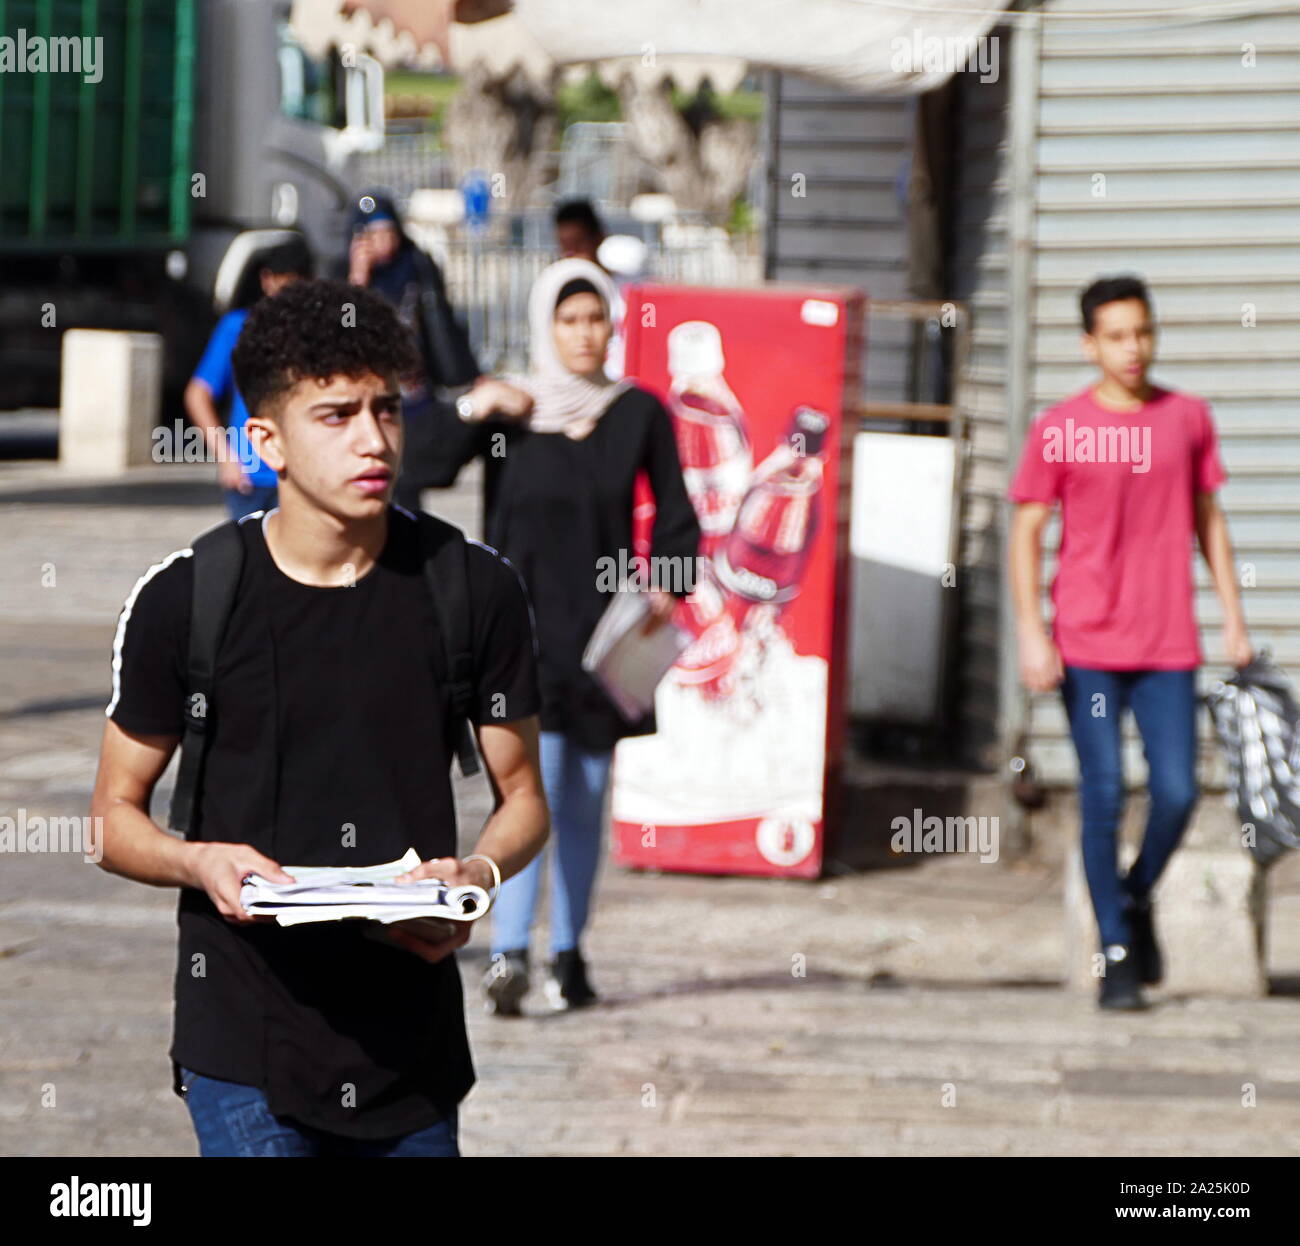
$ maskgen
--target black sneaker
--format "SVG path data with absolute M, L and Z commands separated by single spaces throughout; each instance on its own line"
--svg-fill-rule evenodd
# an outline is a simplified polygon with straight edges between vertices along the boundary
M 1139 974 L 1135 956 L 1129 947 L 1119 944 L 1111 944 L 1104 949 L 1105 969 L 1100 985 L 1099 1005 L 1102 1009 L 1135 1011 L 1145 1009 L 1146 1002 L 1142 994 Z
M 1149 901 L 1141 902 L 1130 900 L 1126 913 L 1132 937 L 1132 949 L 1141 983 L 1148 985 L 1158 984 L 1163 979 L 1163 959 L 1155 934 L 1152 909 Z
M 521 1001 L 529 989 L 528 956 L 527 951 L 509 951 L 494 954 L 483 979 L 485 995 L 485 1009 L 490 1015 L 507 1016 L 522 1016 Z
M 547 999 L 553 1009 L 561 1011 L 589 1006 L 597 1001 L 598 997 L 588 982 L 585 963 L 579 951 L 575 948 L 558 953 L 555 960 L 551 962 L 545 988 Z

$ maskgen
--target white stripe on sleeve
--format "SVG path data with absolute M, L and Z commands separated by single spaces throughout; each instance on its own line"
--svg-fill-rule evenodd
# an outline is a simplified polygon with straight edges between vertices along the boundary
M 122 654 L 127 626 L 139 593 L 150 580 L 178 558 L 193 556 L 192 547 L 170 553 L 165 559 L 149 568 L 137 581 L 126 600 L 118 622 L 114 643 L 112 663 L 112 697 L 105 711 L 106 717 L 111 717 L 120 698 Z

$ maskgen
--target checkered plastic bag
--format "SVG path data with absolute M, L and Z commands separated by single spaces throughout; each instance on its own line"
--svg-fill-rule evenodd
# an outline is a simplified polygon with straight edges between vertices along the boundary
M 1229 804 L 1235 807 L 1245 829 L 1253 827 L 1253 835 L 1246 841 L 1257 863 L 1267 866 L 1289 849 L 1300 847 L 1300 712 L 1288 677 L 1271 659 L 1268 650 L 1261 650 L 1254 660 L 1229 679 L 1215 683 L 1206 699 L 1229 766 Z

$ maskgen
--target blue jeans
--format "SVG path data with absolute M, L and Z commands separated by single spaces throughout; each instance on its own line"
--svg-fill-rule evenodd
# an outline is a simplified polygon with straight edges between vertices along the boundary
M 455 1109 L 437 1124 L 410 1134 L 384 1139 L 356 1139 L 327 1133 L 271 1113 L 261 1089 L 204 1076 L 182 1067 L 181 1076 L 187 1105 L 198 1137 L 202 1157 L 459 1157 L 457 1138 L 458 1121 Z
M 268 511 L 277 506 L 278 485 L 273 484 L 262 486 L 254 485 L 250 492 L 246 494 L 234 489 L 223 490 L 227 511 L 230 518 L 236 521 L 259 510 Z
M 540 760 L 543 783 L 551 815 L 551 836 L 547 844 L 552 848 L 550 945 L 552 956 L 577 947 L 588 918 L 592 890 L 599 859 L 603 827 L 603 805 L 613 750 L 591 751 L 581 748 L 562 732 L 540 733 Z M 522 872 L 505 881 L 492 908 L 492 954 L 528 949 L 544 854 L 539 854 Z
M 1179 842 L 1196 803 L 1196 695 L 1194 670 L 1100 670 L 1066 666 L 1062 692 L 1079 763 L 1084 867 L 1103 946 L 1132 942 L 1124 910 L 1128 899 L 1146 900 Z M 1125 879 L 1118 876 L 1116 840 L 1125 795 L 1121 755 L 1121 718 L 1125 706 L 1132 709 L 1142 740 L 1149 771 L 1149 815 L 1140 852 Z

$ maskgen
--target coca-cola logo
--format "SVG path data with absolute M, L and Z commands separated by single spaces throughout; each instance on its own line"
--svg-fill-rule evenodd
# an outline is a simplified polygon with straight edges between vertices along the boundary
M 798 818 L 765 818 L 758 823 L 755 835 L 756 846 L 761 856 L 773 865 L 791 867 L 804 860 L 814 848 L 816 840 L 816 829 L 810 820 Z
M 718 562 L 718 575 L 727 588 L 752 600 L 766 603 L 775 600 L 780 590 L 776 581 L 746 568 L 734 568 L 725 557 L 719 557 Z

